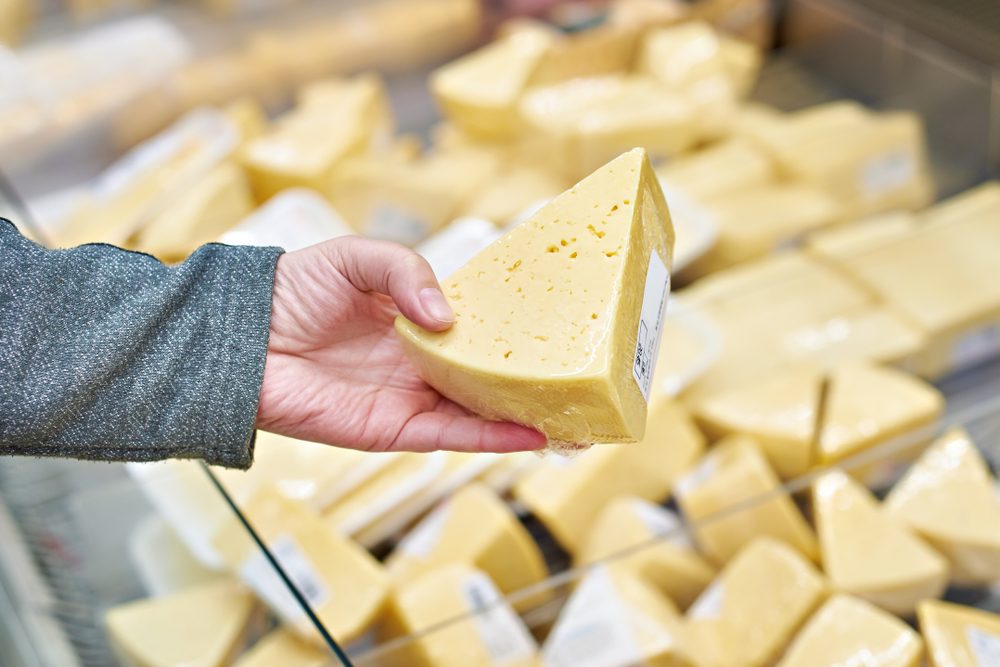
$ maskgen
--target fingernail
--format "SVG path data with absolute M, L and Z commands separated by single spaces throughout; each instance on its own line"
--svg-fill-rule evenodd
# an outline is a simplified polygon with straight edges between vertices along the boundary
M 452 309 L 441 291 L 435 288 L 424 288 L 420 293 L 420 301 L 425 311 L 431 318 L 440 322 L 449 323 L 454 320 L 454 315 Z

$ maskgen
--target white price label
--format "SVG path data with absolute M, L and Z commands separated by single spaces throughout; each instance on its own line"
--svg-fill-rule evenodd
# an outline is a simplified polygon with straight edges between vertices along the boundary
M 969 647 L 977 662 L 977 667 L 995 667 L 1000 666 L 1000 636 L 986 632 L 978 628 L 970 627 L 966 629 L 966 635 Z
M 297 624 L 305 622 L 306 616 L 299 603 L 289 590 L 264 554 L 258 551 L 251 556 L 240 569 L 241 578 L 280 616 L 287 622 Z M 291 535 L 284 534 L 272 541 L 268 546 L 271 553 L 311 607 L 320 607 L 327 603 L 330 597 L 328 589 L 301 548 Z
M 478 573 L 464 582 L 463 593 L 469 612 L 474 614 L 474 620 L 480 638 L 491 660 L 491 664 L 497 667 L 513 664 L 519 664 L 529 660 L 536 654 L 535 644 L 523 622 L 503 600 L 492 582 L 483 573 Z
M 915 178 L 915 161 L 909 153 L 904 151 L 894 151 L 875 157 L 864 164 L 861 177 L 866 194 L 870 197 L 878 197 L 887 192 L 904 187 Z
M 651 385 L 656 363 L 670 287 L 670 273 L 657 252 L 652 250 L 647 271 L 633 363 L 633 374 L 639 388 L 646 401 L 649 402 Z

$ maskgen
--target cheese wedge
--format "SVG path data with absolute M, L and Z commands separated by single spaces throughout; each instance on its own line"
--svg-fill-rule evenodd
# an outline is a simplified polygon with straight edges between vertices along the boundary
M 753 541 L 738 554 L 687 611 L 684 631 L 699 667 L 762 667 L 773 664 L 812 611 L 822 603 L 828 592 L 827 583 L 813 565 L 783 543 L 762 537 Z
M 850 100 L 838 100 L 813 106 L 788 114 L 784 114 L 765 106 L 753 105 L 743 109 L 737 123 L 736 132 L 767 152 L 779 165 L 796 160 L 794 154 L 804 146 L 823 141 L 831 137 L 841 137 L 866 125 L 872 119 L 872 113 L 860 103 Z
M 479 480 L 500 495 L 506 494 L 517 482 L 528 474 L 533 469 L 543 464 L 543 459 L 539 457 L 533 452 L 522 452 L 520 453 L 504 454 L 499 462 L 487 470 L 480 476 Z
M 358 638 L 376 619 L 381 612 L 388 593 L 388 578 L 378 562 L 361 547 L 325 525 L 321 518 L 304 504 L 284 497 L 272 486 L 262 488 L 240 509 L 323 625 L 333 636 L 346 643 Z M 303 638 L 321 644 L 322 640 L 305 612 L 265 555 L 251 539 L 242 524 L 225 529 L 216 540 L 216 545 L 231 569 L 266 602 L 285 624 Z
M 937 440 L 920 458 L 894 487 L 885 501 L 885 508 L 890 515 L 906 524 L 945 556 L 950 561 L 952 581 L 960 585 L 988 584 L 1000 579 L 1000 499 L 996 491 L 996 481 L 979 451 L 963 429 L 953 429 Z
M 715 323 L 700 312 L 687 306 L 679 299 L 673 298 L 670 303 L 662 337 L 656 377 L 657 388 L 668 395 L 676 396 L 701 376 L 719 358 L 723 345 L 721 333 Z
M 777 667 L 842 667 L 846 665 L 864 665 L 868 667 L 919 667 L 922 663 L 923 643 L 919 635 L 903 622 L 862 600 L 845 595 L 835 595 L 828 600 L 812 617 L 787 650 Z
M 430 82 L 431 90 L 447 118 L 472 136 L 487 138 L 511 137 L 518 133 L 520 126 L 516 108 L 518 101 L 551 47 L 554 37 L 547 31 L 539 29 L 523 29 L 508 35 L 470 54 L 441 67 L 432 74 Z
M 763 186 L 772 182 L 775 177 L 773 166 L 767 155 L 745 140 L 734 139 L 719 143 L 699 151 L 683 155 L 665 163 L 657 169 L 657 173 L 669 187 L 702 201 L 741 190 Z
M 786 543 L 810 560 L 818 560 L 818 546 L 813 532 L 788 494 L 780 489 L 780 482 L 755 441 L 747 436 L 731 436 L 715 445 L 694 469 L 678 481 L 676 491 L 677 501 L 686 518 L 693 528 L 696 541 L 702 551 L 718 564 L 724 564 L 758 536 L 767 536 Z
M 633 445 L 595 447 L 570 457 L 551 454 L 538 466 L 525 475 L 514 487 L 514 496 L 542 521 L 564 548 L 573 553 L 579 549 L 592 525 L 606 505 L 617 496 L 632 495 L 654 502 L 665 501 L 679 477 L 697 460 L 704 448 L 704 440 L 686 412 L 667 397 L 656 397 L 650 411 L 646 436 L 641 442 Z
M 919 213 L 920 222 L 927 225 L 949 224 L 964 220 L 980 218 L 1000 211 L 1000 181 L 993 180 L 974 187 L 928 207 Z
M 868 490 L 841 471 L 831 471 L 818 478 L 813 485 L 813 509 L 821 544 L 824 569 L 834 587 L 846 593 L 855 595 L 898 615 L 905 616 L 912 615 L 920 599 L 938 597 L 944 591 L 948 577 L 948 562 L 908 530 L 905 525 L 889 515 Z
M 381 632 L 386 637 L 407 636 L 427 631 L 386 652 L 384 657 L 388 664 L 411 667 L 541 667 L 536 642 L 521 619 L 507 603 L 487 575 L 465 565 L 451 565 L 431 572 L 406 584 L 394 593 Z
M 223 577 L 222 573 L 208 568 L 197 560 L 164 518 L 152 513 L 138 524 L 129 537 L 128 546 L 130 561 L 145 589 L 153 597 L 160 597 Z
M 638 71 L 653 75 L 670 87 L 683 90 L 712 77 L 730 75 L 729 62 L 723 53 L 718 34 L 709 24 L 701 21 L 690 21 L 682 24 L 652 31 L 645 36 L 637 56 L 636 67 Z
M 644 151 L 636 149 L 620 157 L 557 198 L 532 218 L 483 251 L 445 282 L 444 289 L 456 313 L 456 323 L 447 333 L 429 333 L 400 317 L 395 324 L 404 348 L 424 380 L 450 398 L 483 417 L 534 425 L 554 443 L 633 442 L 643 438 L 648 393 L 668 290 L 673 234 L 666 206 Z
M 917 610 L 920 628 L 926 642 L 930 667 L 990 667 L 1000 663 L 1000 615 L 956 604 L 933 600 L 926 600 L 920 603 Z
M 242 647 L 255 607 L 253 596 L 235 581 L 224 580 L 198 586 L 164 597 L 133 602 L 112 608 L 106 613 L 105 622 L 113 646 L 125 664 L 141 667 L 222 667 L 229 664 Z
M 543 31 L 553 41 L 531 79 L 531 86 L 547 85 L 577 78 L 619 73 L 630 69 L 637 48 L 640 26 L 636 24 L 626 25 L 609 16 L 603 23 L 589 26 L 583 30 L 567 30 L 533 19 L 514 19 L 501 26 L 501 34 L 529 31 Z
M 510 594 L 544 580 L 547 574 L 544 558 L 530 535 L 511 510 L 492 490 L 478 482 L 460 490 L 422 520 L 400 543 L 386 562 L 388 571 L 394 582 L 401 584 L 447 564 L 459 563 L 478 568 L 489 575 L 503 593 Z
M 745 434 L 753 437 L 776 472 L 784 479 L 791 479 L 806 472 L 812 466 L 813 448 L 824 375 L 816 368 L 809 364 L 777 372 L 758 383 L 734 388 L 709 397 L 700 404 L 695 416 L 700 427 L 711 440 L 735 434 Z
M 609 569 L 626 571 L 645 581 L 667 595 L 682 609 L 687 608 L 715 576 L 715 570 L 695 549 L 680 518 L 671 511 L 640 498 L 627 496 L 615 499 L 599 515 L 574 560 L 574 565 L 581 566 L 601 562 Z
M 239 97 L 226 104 L 223 108 L 223 112 L 237 129 L 241 139 L 241 145 L 245 145 L 265 133 L 269 125 L 269 121 L 266 113 L 258 100 L 252 97 Z
M 895 212 L 880 215 L 818 231 L 810 235 L 805 244 L 806 249 L 813 254 L 836 264 L 890 244 L 909 235 L 916 229 L 917 219 L 913 214 L 905 212 Z
M 678 612 L 671 602 L 642 580 L 623 571 L 598 567 L 588 572 L 568 600 L 546 640 L 542 651 L 545 667 L 574 667 L 588 663 L 610 667 L 628 667 L 634 665 L 653 665 L 665 667 L 693 667 L 696 663 L 689 660 L 686 648 L 682 642 Z
M 850 363 L 837 368 L 831 375 L 822 428 L 818 441 L 819 462 L 823 464 L 834 463 L 894 438 L 909 437 L 916 446 L 929 439 L 931 433 L 924 433 L 939 419 L 944 407 L 944 400 L 940 392 L 930 385 L 901 371 L 863 363 Z M 917 447 L 908 447 L 908 451 L 915 452 Z
M 307 667 L 330 667 L 334 658 L 329 652 L 323 651 L 301 639 L 292 632 L 284 629 L 277 629 L 261 639 L 234 663 L 234 667 Z

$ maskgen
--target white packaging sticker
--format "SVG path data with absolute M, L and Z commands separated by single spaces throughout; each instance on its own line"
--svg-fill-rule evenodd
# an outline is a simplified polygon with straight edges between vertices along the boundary
M 410 212 L 390 204 L 383 203 L 378 205 L 367 225 L 366 234 L 374 238 L 392 241 L 406 245 L 413 246 L 424 240 L 430 232 L 427 222 Z
M 643 299 L 637 333 L 637 339 L 633 365 L 633 375 L 645 400 L 649 401 L 651 385 L 656 363 L 670 287 L 670 273 L 657 252 L 652 250 L 645 282 Z
M 952 371 L 963 370 L 988 360 L 1000 354 L 1000 324 L 995 323 L 975 329 L 958 337 L 953 346 L 952 357 Z
M 878 156 L 867 161 L 862 168 L 861 179 L 866 196 L 873 198 L 905 186 L 915 178 L 915 161 L 909 152 L 903 151 L 893 151 Z
M 306 622 L 306 616 L 299 603 L 286 586 L 263 552 L 257 551 L 240 567 L 240 577 L 248 585 L 280 616 L 287 622 L 293 624 L 301 624 Z M 314 608 L 320 607 L 327 603 L 330 597 L 329 591 L 304 552 L 291 535 L 283 534 L 268 544 L 269 550 L 310 606 Z
M 523 622 L 505 602 L 491 580 L 481 573 L 476 573 L 463 583 L 462 594 L 470 613 L 474 614 L 473 619 L 479 636 L 490 659 L 490 664 L 499 667 L 529 661 L 536 653 L 536 645 Z
M 338 215 L 322 197 L 313 191 L 302 189 L 292 189 L 283 192 L 246 218 L 233 229 L 225 233 L 220 240 L 224 243 L 236 245 L 254 245 L 277 246 L 289 251 L 295 251 L 334 238 L 355 234 L 354 230 Z
M 439 543 L 450 512 L 450 503 L 446 502 L 435 509 L 429 514 L 412 530 L 401 540 L 397 548 L 402 554 L 418 558 L 426 558 Z
M 977 667 L 996 667 L 1000 666 L 1000 636 L 990 633 L 974 627 L 968 627 L 966 631 L 966 636 L 970 650 L 977 662 Z

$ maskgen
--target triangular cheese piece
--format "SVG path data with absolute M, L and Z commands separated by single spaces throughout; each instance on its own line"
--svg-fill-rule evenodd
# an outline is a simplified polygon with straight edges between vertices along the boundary
M 930 427 L 938 418 L 943 410 L 944 402 L 940 392 L 924 381 L 898 370 L 861 363 L 844 364 L 832 372 L 819 445 L 820 464 L 834 463 L 882 442 Z
M 784 479 L 791 479 L 806 472 L 812 464 L 812 452 L 823 379 L 820 371 L 809 364 L 777 372 L 754 384 L 738 386 L 709 397 L 700 403 L 695 415 L 699 424 L 711 440 L 734 434 L 744 434 L 753 436 L 777 473 Z
M 779 480 L 754 440 L 747 436 L 732 436 L 715 445 L 698 465 L 677 483 L 676 496 L 684 515 L 693 526 L 696 540 L 702 551 L 717 563 L 723 564 L 757 537 L 764 535 L 786 543 L 811 560 L 818 559 L 818 546 L 812 530 L 787 492 L 781 489 Z
M 930 663 L 934 667 L 993 667 L 1000 664 L 1000 615 L 982 610 L 942 601 L 926 600 L 918 606 L 918 616 L 920 628 L 926 641 Z
M 921 599 L 938 597 L 945 589 L 948 576 L 948 565 L 945 559 L 908 530 L 905 525 L 890 516 L 867 489 L 841 471 L 830 471 L 816 480 L 813 487 L 813 507 L 821 544 L 824 569 L 836 588 L 867 600 L 893 613 L 904 616 L 912 614 Z
M 697 552 L 689 539 L 683 521 L 671 510 L 636 497 L 627 496 L 616 499 L 599 515 L 574 561 L 579 566 L 603 561 L 609 569 L 626 571 L 639 577 L 666 594 L 682 609 L 687 608 L 715 576 L 715 569 Z
M 107 612 L 105 620 L 113 645 L 122 655 L 126 664 L 136 664 L 142 667 L 221 667 L 228 664 L 239 649 L 250 621 L 255 604 L 252 594 L 233 580 L 225 580 L 190 588 L 169 596 L 138 601 L 116 607 Z
M 917 667 L 921 664 L 923 642 L 917 633 L 900 620 L 864 601 L 847 595 L 834 595 L 815 613 L 790 646 L 777 667 L 840 667 L 848 665 L 863 665 L 867 667 Z
M 759 538 L 744 549 L 729 563 L 716 580 L 688 610 L 684 631 L 690 640 L 699 667 L 762 667 L 772 664 L 808 616 L 822 601 L 827 594 L 826 582 L 814 566 L 786 545 L 768 538 Z
M 299 638 L 293 633 L 285 629 L 279 629 L 270 633 L 257 642 L 251 650 L 246 653 L 235 663 L 233 667 L 331 667 L 334 658 L 329 652 L 323 651 Z
M 429 333 L 401 317 L 395 323 L 406 352 L 424 379 L 450 399 L 487 418 L 534 425 L 556 443 L 635 442 L 644 435 L 647 401 L 669 281 L 674 233 L 663 197 L 644 150 L 636 149 L 617 158 L 551 202 L 530 219 L 487 248 L 451 277 L 443 286 L 456 314 L 455 326 L 443 333 Z
M 953 429 L 940 438 L 928 449 L 895 486 L 885 501 L 885 508 L 893 516 L 908 525 L 950 560 L 952 581 L 964 585 L 985 584 L 1000 580 L 1000 498 L 996 490 L 996 482 L 976 446 L 963 429 Z

